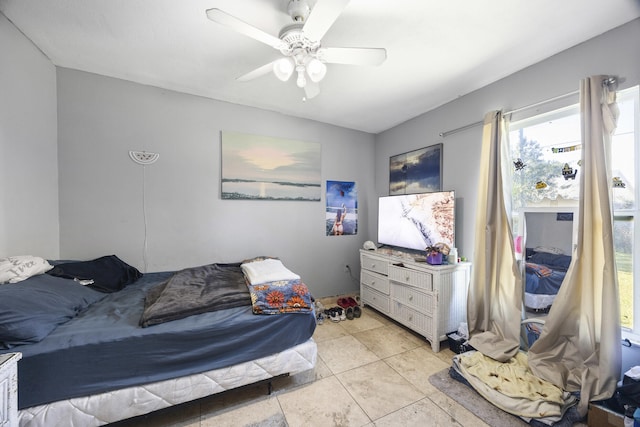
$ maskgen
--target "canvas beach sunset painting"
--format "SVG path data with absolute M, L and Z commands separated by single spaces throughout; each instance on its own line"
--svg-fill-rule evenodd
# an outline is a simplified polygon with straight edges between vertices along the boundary
M 221 136 L 222 164 L 221 194 L 223 199 L 285 200 L 308 201 L 321 201 L 321 145 L 317 143 L 233 132 L 223 131 Z

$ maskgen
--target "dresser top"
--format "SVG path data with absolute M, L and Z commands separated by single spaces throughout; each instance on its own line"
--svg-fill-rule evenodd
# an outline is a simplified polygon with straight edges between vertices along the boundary
M 431 265 L 426 262 L 426 254 L 411 253 L 396 249 L 384 247 L 376 250 L 371 250 L 359 249 L 362 255 L 379 256 L 387 258 L 392 262 L 400 262 L 410 264 L 414 266 L 420 266 L 428 268 L 442 270 L 453 269 L 462 266 L 470 266 L 470 262 L 461 262 L 454 264 Z

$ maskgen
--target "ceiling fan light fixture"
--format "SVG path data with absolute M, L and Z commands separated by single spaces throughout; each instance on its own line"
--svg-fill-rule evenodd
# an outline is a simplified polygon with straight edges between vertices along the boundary
M 296 83 L 299 88 L 303 88 L 305 87 L 307 82 L 305 76 L 305 67 L 303 66 L 297 66 L 296 68 L 297 74 L 298 72 Z
M 320 81 L 326 76 L 327 68 L 325 64 L 316 58 L 311 58 L 308 62 L 306 66 L 307 73 L 312 81 L 316 83 Z
M 293 59 L 289 57 L 284 57 L 274 62 L 273 67 L 273 71 L 276 77 L 283 82 L 289 79 L 293 73 L 295 66 Z

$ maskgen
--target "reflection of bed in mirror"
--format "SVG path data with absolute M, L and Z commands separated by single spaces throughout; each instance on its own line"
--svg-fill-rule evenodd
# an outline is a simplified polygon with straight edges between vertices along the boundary
M 525 281 L 525 309 L 534 312 L 547 312 L 552 304 L 562 284 L 571 260 L 571 256 L 575 245 L 577 218 L 577 208 L 556 207 L 554 208 L 528 208 L 520 211 L 520 234 L 524 250 L 523 256 Z

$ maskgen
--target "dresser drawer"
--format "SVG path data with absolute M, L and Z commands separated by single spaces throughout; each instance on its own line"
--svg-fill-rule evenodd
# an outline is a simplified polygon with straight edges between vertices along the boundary
M 361 288 L 361 298 L 363 303 L 371 306 L 388 315 L 390 311 L 390 300 L 388 296 L 381 293 L 370 287 L 362 285 Z
M 363 254 L 361 258 L 361 265 L 362 269 L 373 271 L 386 276 L 388 273 L 388 267 L 389 269 L 388 261 L 375 257 Z
M 389 266 L 389 279 L 401 283 L 420 288 L 424 290 L 431 291 L 433 290 L 433 279 L 431 273 L 420 271 L 394 265 Z
M 435 305 L 435 295 L 431 293 L 424 293 L 415 288 L 409 287 L 395 283 L 390 283 L 390 292 L 392 299 L 426 314 L 433 314 Z
M 387 295 L 389 294 L 389 281 L 387 277 L 363 270 L 361 270 L 361 283 L 375 289 L 384 294 Z
M 396 301 L 392 301 L 392 314 L 393 318 L 426 337 L 430 341 L 434 339 L 433 334 L 433 320 L 432 316 L 419 312 L 411 308 Z

